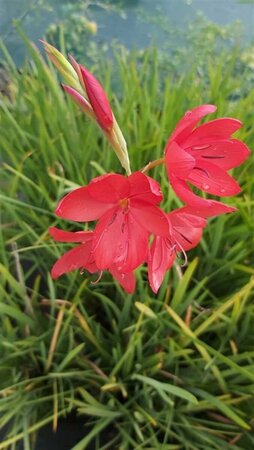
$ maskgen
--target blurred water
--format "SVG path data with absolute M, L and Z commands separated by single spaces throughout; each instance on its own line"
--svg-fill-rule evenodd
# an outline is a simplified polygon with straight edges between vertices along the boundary
M 160 15 L 166 21 L 184 30 L 187 24 L 193 22 L 198 12 L 202 12 L 207 19 L 217 24 L 226 25 L 238 20 L 242 22 L 244 29 L 244 38 L 247 42 L 254 41 L 254 2 L 234 0 L 124 0 L 124 17 L 115 13 L 96 8 L 91 12 L 98 25 L 98 34 L 96 39 L 100 41 L 110 41 L 114 38 L 129 48 L 141 48 L 155 41 L 159 46 L 164 36 L 159 25 L 141 19 L 140 11 L 148 15 L 153 19 Z M 51 10 L 42 7 L 43 0 L 0 0 L 0 36 L 4 41 L 15 61 L 19 65 L 23 61 L 25 49 L 19 38 L 13 29 L 12 24 L 13 19 L 19 19 L 28 36 L 35 42 L 42 37 L 45 30 L 51 22 L 61 19 L 62 5 L 68 0 L 46 0 L 45 4 L 51 5 Z

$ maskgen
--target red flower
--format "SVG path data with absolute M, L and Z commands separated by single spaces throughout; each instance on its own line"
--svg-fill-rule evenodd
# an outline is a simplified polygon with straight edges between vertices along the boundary
M 208 193 L 218 196 L 230 196 L 238 193 L 241 190 L 238 184 L 226 171 L 241 164 L 249 156 L 249 150 L 245 144 L 238 140 L 231 137 L 232 134 L 242 126 L 239 120 L 231 118 L 222 118 L 213 120 L 196 127 L 197 123 L 206 115 L 215 111 L 216 107 L 212 105 L 202 105 L 186 113 L 184 117 L 180 120 L 172 134 L 166 146 L 165 153 L 167 171 L 169 180 L 176 194 L 187 204 L 206 207 L 215 203 L 213 201 L 200 198 L 192 192 L 187 183 L 188 182 L 200 189 Z M 224 208 L 224 212 L 229 212 L 233 209 L 224 205 L 219 208 Z
M 170 237 L 155 236 L 149 253 L 148 262 L 148 274 L 149 282 L 153 292 L 157 293 L 157 292 L 161 285 L 166 272 L 170 269 L 174 262 L 178 252 L 183 252 L 185 255 L 185 251 L 192 249 L 198 244 L 202 237 L 202 231 L 206 224 L 205 218 L 200 216 L 196 216 L 193 208 L 189 207 L 184 207 L 167 214 L 171 229 Z
M 99 220 L 95 228 L 91 242 L 91 252 L 98 270 L 103 270 L 115 267 L 121 273 L 127 274 L 144 262 L 147 258 L 148 246 L 148 238 L 151 233 L 165 237 L 169 236 L 170 225 L 165 214 L 156 205 L 163 199 L 158 183 L 140 172 L 136 172 L 128 177 L 116 174 L 109 174 L 93 179 L 88 186 L 76 189 L 63 198 L 57 206 L 56 214 L 63 218 L 80 222 Z
M 95 273 L 100 271 L 96 265 L 93 253 L 92 252 L 92 246 L 93 232 L 89 231 L 85 232 L 69 232 L 61 230 L 55 227 L 51 227 L 49 230 L 50 235 L 54 240 L 62 242 L 70 242 L 81 243 L 81 244 L 65 253 L 54 265 L 51 271 L 52 278 L 55 279 L 68 272 L 79 269 L 84 270 L 84 269 L 91 273 Z M 133 273 L 121 273 L 114 265 L 109 268 L 109 271 L 112 275 L 128 293 L 133 293 L 135 289 L 135 278 Z

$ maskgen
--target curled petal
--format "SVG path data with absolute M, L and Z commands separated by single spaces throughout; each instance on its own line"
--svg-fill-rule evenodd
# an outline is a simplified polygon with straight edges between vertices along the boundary
M 172 186 L 177 195 L 188 205 L 184 207 L 186 212 L 190 211 L 196 215 L 203 217 L 210 217 L 220 215 L 226 213 L 236 212 L 236 208 L 214 200 L 206 199 L 200 197 L 193 193 L 186 182 L 175 177 L 172 177 Z
M 235 212 L 237 210 L 236 208 L 214 200 L 207 200 L 205 205 L 194 207 L 196 206 L 186 206 L 183 208 L 188 214 L 189 210 L 192 214 L 193 212 L 198 216 L 207 218 L 227 213 Z
M 52 238 L 56 241 L 63 242 L 86 242 L 91 240 L 93 235 L 93 231 L 86 231 L 70 232 L 59 229 L 55 227 L 50 227 L 49 229 L 49 233 Z
M 188 185 L 185 181 L 175 176 L 171 175 L 170 180 L 172 187 L 174 191 L 181 200 L 185 203 L 193 207 L 198 207 L 207 206 L 210 200 L 206 199 L 203 198 L 193 193 L 189 186 Z
M 91 263 L 91 241 L 89 241 L 76 247 L 70 250 L 60 257 L 53 267 L 51 271 L 51 275 L 53 279 L 55 279 L 66 273 L 70 272 L 77 269 L 85 269 L 89 270 Z
M 80 69 L 81 73 L 85 86 L 88 97 L 98 122 L 102 129 L 108 131 L 112 129 L 113 125 L 113 114 L 106 94 L 101 85 L 95 77 L 84 67 L 80 65 Z

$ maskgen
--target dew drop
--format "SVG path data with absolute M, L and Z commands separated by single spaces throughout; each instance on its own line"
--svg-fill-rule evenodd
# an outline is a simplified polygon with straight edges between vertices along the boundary
M 205 190 L 207 190 L 211 187 L 207 184 L 205 182 L 202 186 L 202 188 Z
M 121 274 L 121 278 L 124 279 L 125 277 L 125 275 L 123 274 Z
M 227 191 L 223 188 L 221 188 L 220 190 L 220 194 L 221 192 L 222 194 L 226 192 Z

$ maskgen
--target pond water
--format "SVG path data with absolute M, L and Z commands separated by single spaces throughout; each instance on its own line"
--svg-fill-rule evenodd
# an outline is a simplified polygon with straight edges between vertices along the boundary
M 97 41 L 109 42 L 114 38 L 128 48 L 142 48 L 152 42 L 158 45 L 165 39 L 160 25 L 156 18 L 162 17 L 164 28 L 168 22 L 168 26 L 176 26 L 184 31 L 189 23 L 193 22 L 198 14 L 202 13 L 209 21 L 222 25 L 226 25 L 238 20 L 242 22 L 244 41 L 249 42 L 254 41 L 254 1 L 250 0 L 125 0 L 121 1 L 123 14 L 105 10 L 97 7 L 90 10 L 90 16 L 98 25 Z M 12 25 L 14 19 L 19 21 L 31 40 L 37 42 L 43 35 L 49 24 L 64 19 L 63 15 L 68 13 L 64 6 L 68 0 L 0 0 L 0 35 L 15 61 L 18 65 L 22 63 L 25 54 L 25 50 Z M 76 3 L 72 0 L 71 4 Z M 151 20 L 147 20 L 149 16 Z

